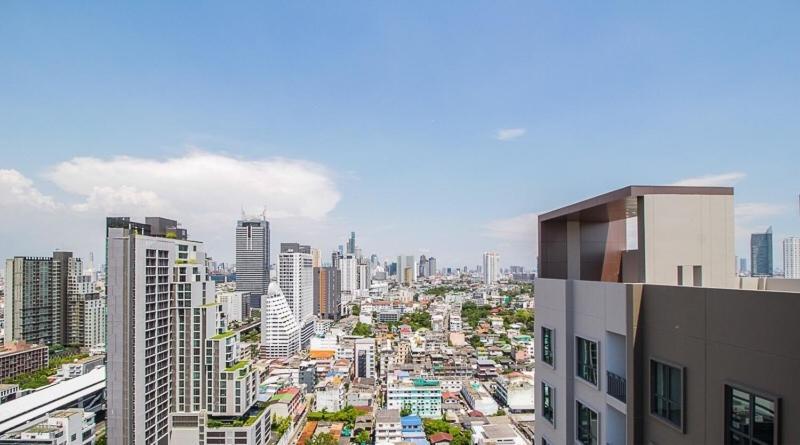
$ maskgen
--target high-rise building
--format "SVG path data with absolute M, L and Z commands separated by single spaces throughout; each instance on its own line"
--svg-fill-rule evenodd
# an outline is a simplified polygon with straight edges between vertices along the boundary
M 397 282 L 401 284 L 410 285 L 417 281 L 418 269 L 414 256 L 404 256 L 400 255 L 397 260 L 397 268 L 396 272 L 397 278 Z
M 428 265 L 427 276 L 433 276 L 437 275 L 438 271 L 437 267 L 436 258 L 434 257 L 429 257 L 428 260 Z
M 418 268 L 418 277 L 427 277 L 428 275 L 428 261 L 425 255 L 421 255 L 419 259 Z
M 82 279 L 82 264 L 80 259 L 73 257 L 71 252 L 54 252 L 53 257 L 15 257 L 6 261 L 5 304 L 4 313 L 5 327 L 4 342 L 20 341 L 50 345 L 59 344 L 70 344 L 76 337 L 69 331 L 68 318 L 68 304 L 72 296 L 76 296 L 83 288 L 78 284 Z M 74 320 L 77 327 L 83 322 L 82 313 Z
M 364 290 L 369 291 L 372 279 L 372 275 L 370 267 L 368 262 L 364 258 L 360 258 L 357 260 L 356 271 L 356 286 L 358 290 Z
M 261 355 L 266 358 L 287 358 L 300 351 L 301 344 L 300 333 L 300 327 L 285 298 L 279 285 L 273 282 L 269 287 L 267 294 L 262 296 L 261 308 Z
M 747 262 L 746 258 L 739 258 L 738 271 L 740 275 L 745 275 L 747 271 Z
M 356 377 L 372 378 L 376 378 L 376 343 L 374 338 L 359 338 L 355 340 L 355 367 Z
M 236 235 L 236 285 L 238 291 L 253 292 L 257 295 L 262 295 L 266 293 L 270 279 L 270 233 L 269 222 L 263 217 L 257 218 L 243 219 L 237 222 Z
M 347 242 L 347 251 L 344 253 L 355 255 L 356 253 L 356 247 L 355 232 L 351 232 L 350 237 Z
M 500 274 L 500 257 L 498 253 L 492 252 L 485 252 L 483 255 L 483 265 L 482 269 L 483 273 L 483 280 L 485 284 L 490 285 L 495 283 L 499 280 Z
M 341 315 L 341 298 L 340 271 L 334 267 L 314 267 L 314 312 L 322 318 L 327 319 L 338 320 Z
M 791 421 L 799 416 L 800 388 L 796 382 L 800 337 L 795 327 L 800 281 L 735 276 L 734 208 L 732 187 L 668 187 L 630 186 L 539 215 L 539 264 L 536 282 L 536 445 L 560 443 L 619 444 L 759 443 L 768 444 L 800 442 L 800 429 Z M 637 232 L 626 231 L 627 219 L 635 217 Z
M 320 249 L 316 248 L 311 248 L 312 264 L 313 267 L 320 267 L 322 266 L 321 261 L 321 253 Z
M 339 261 L 339 268 L 341 272 L 341 291 L 343 292 L 352 293 L 358 289 L 357 268 L 358 266 L 356 257 L 352 254 L 345 254 Z
M 772 227 L 770 227 L 763 233 L 755 233 L 751 234 L 751 275 L 759 277 L 768 277 L 773 275 Z
M 784 277 L 790 279 L 800 279 L 800 237 L 789 237 L 783 240 L 783 259 Z
M 314 332 L 314 305 L 313 268 L 310 247 L 296 243 L 282 243 L 278 259 L 278 283 L 290 309 L 294 315 L 301 330 L 301 345 L 306 346 Z
M 107 417 L 108 439 L 110 443 L 153 444 L 207 443 L 206 437 L 232 441 L 234 436 L 248 439 L 249 443 L 269 432 L 269 411 L 255 405 L 259 374 L 249 362 L 240 360 L 239 334 L 228 330 L 221 304 L 216 301 L 215 286 L 209 277 L 210 262 L 200 242 L 188 240 L 186 229 L 179 229 L 176 221 L 162 218 L 147 218 L 144 224 L 131 222 L 129 218 L 107 218 L 107 254 L 108 328 L 113 334 L 108 338 L 107 391 Z M 202 425 L 217 425 L 212 433 Z M 247 415 L 248 422 L 231 422 Z

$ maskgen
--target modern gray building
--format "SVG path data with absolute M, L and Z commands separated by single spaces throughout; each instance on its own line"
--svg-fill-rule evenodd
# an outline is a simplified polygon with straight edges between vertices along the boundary
M 235 443 L 264 444 L 270 439 L 270 411 L 256 402 L 256 389 L 259 383 L 259 374 L 248 360 L 241 360 L 238 332 L 227 330 L 227 319 L 216 299 L 214 282 L 209 277 L 210 261 L 201 242 L 188 240 L 186 229 L 179 229 L 176 221 L 159 218 L 146 218 L 145 224 L 131 222 L 128 218 L 109 218 L 107 222 L 107 287 L 108 301 L 107 426 L 109 443 L 147 445 Z
M 536 444 L 695 444 L 700 443 L 761 444 L 800 443 L 800 425 L 792 421 L 800 416 L 800 387 L 796 381 L 800 371 L 800 336 L 795 325 L 800 305 L 800 280 L 738 277 L 735 269 L 733 188 L 718 187 L 630 186 L 539 215 L 539 276 L 536 280 Z
M 259 296 L 267 293 L 270 277 L 270 233 L 269 222 L 263 217 L 258 218 L 244 219 L 237 222 L 236 233 L 236 285 L 238 291 L 252 292 Z
M 751 234 L 751 275 L 755 277 L 771 277 L 773 274 L 773 246 L 772 227 L 770 227 L 763 233 L 755 233 Z
M 57 344 L 68 344 L 72 337 L 69 331 L 67 312 L 69 297 L 77 293 L 82 271 L 81 260 L 72 256 L 71 252 L 57 251 L 50 257 L 15 257 L 6 261 L 6 289 L 4 314 L 5 326 L 4 342 L 20 341 L 50 345 Z

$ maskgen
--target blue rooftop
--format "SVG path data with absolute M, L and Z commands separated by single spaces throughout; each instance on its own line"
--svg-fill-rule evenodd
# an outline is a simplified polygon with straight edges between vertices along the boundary
M 413 414 L 401 418 L 401 425 L 405 427 L 406 426 L 421 426 L 422 424 L 422 420 L 420 416 Z

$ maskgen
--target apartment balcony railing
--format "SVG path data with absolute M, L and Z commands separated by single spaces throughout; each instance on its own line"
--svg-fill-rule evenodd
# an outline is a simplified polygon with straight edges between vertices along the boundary
M 626 378 L 609 371 L 607 371 L 607 393 L 612 396 L 624 403 L 626 402 Z

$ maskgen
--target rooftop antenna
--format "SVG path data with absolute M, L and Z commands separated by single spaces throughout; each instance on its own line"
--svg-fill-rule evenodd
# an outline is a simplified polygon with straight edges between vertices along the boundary
M 261 215 L 263 220 L 266 220 L 267 207 L 265 203 Z
M 241 210 L 242 220 L 246 219 L 246 217 L 245 210 L 243 205 L 241 205 Z

